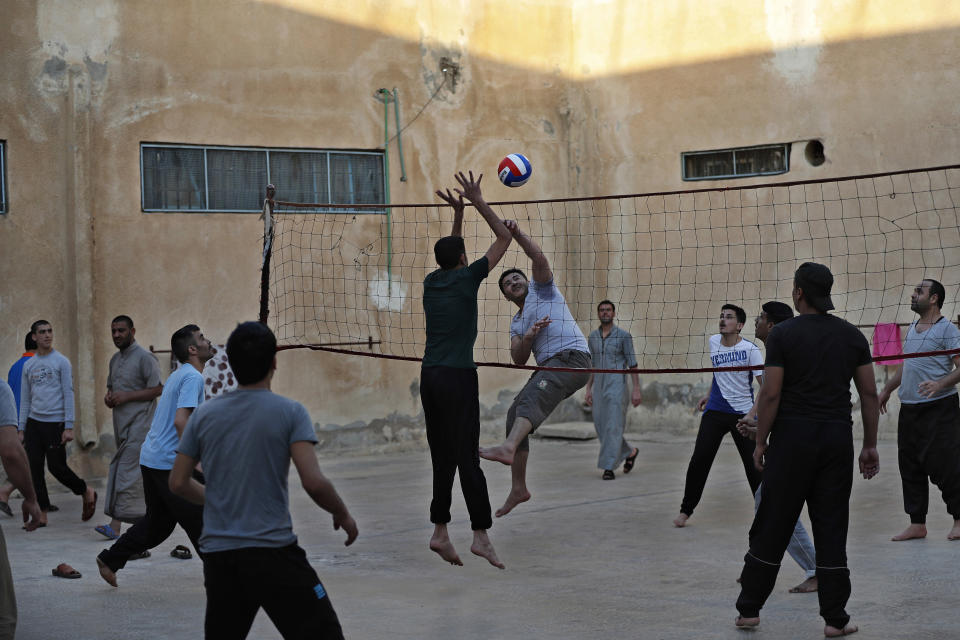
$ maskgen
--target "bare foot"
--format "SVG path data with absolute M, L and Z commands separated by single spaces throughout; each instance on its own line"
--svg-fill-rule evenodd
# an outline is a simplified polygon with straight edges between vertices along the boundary
M 485 531 L 476 531 L 474 537 L 474 541 L 471 547 L 471 552 L 476 555 L 484 558 L 492 565 L 500 569 L 504 569 L 505 565 L 500 561 Z
M 446 532 L 446 525 L 437 525 L 428 547 L 446 561 L 457 566 L 462 566 L 463 564 L 458 555 Z
M 113 587 L 118 587 L 115 572 L 110 569 L 98 556 L 96 561 L 100 575 L 107 583 Z
M 683 528 L 688 520 L 689 516 L 681 512 L 673 521 L 674 526 L 679 528 Z
M 530 492 L 525 490 L 521 491 L 515 490 L 511 490 L 506 499 L 502 507 L 495 512 L 496 517 L 501 517 L 509 513 L 518 505 L 529 500 L 531 496 Z
M 741 616 L 738 616 L 735 621 L 735 626 L 741 629 L 752 629 L 756 627 L 760 624 L 760 617 L 753 617 L 749 618 Z
M 829 625 L 825 625 L 824 632 L 825 637 L 841 637 L 855 633 L 859 630 L 857 626 L 848 624 L 842 629 L 837 628 Z
M 955 520 L 954 525 L 950 532 L 947 534 L 947 539 L 952 541 L 955 540 L 960 540 L 960 520 Z
M 891 538 L 892 541 L 903 541 L 913 539 L 921 539 L 926 537 L 927 531 L 924 524 L 910 524 L 902 533 Z
M 512 465 L 514 457 L 514 450 L 503 444 L 493 447 L 484 447 L 479 449 L 479 453 L 480 457 L 487 460 L 496 461 L 506 465 Z
M 816 576 L 808 578 L 801 583 L 789 589 L 789 593 L 808 593 L 817 592 L 818 588 L 818 581 Z

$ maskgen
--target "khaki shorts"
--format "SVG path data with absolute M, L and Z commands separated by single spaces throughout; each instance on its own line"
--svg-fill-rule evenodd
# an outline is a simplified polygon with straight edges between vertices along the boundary
M 517 417 L 526 418 L 532 425 L 531 433 L 537 429 L 557 406 L 562 401 L 586 385 L 590 375 L 588 372 L 562 372 L 538 370 L 531 377 L 515 398 L 507 414 L 506 431 L 508 437 Z M 560 352 L 541 364 L 546 367 L 578 368 L 589 369 L 592 363 L 590 354 L 572 350 Z M 525 437 L 519 446 L 519 450 L 529 450 L 529 440 Z

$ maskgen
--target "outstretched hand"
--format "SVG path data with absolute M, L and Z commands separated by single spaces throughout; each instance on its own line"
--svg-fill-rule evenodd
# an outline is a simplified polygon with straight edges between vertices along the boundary
M 539 332 L 541 330 L 550 324 L 551 324 L 551 320 L 549 316 L 544 316 L 543 318 L 537 321 L 531 326 L 526 335 L 531 339 L 535 337 Z
M 514 238 L 519 237 L 522 233 L 517 222 L 514 220 L 504 220 L 504 225 Z
M 480 185 L 483 175 L 481 173 L 475 180 L 472 171 L 469 171 L 469 177 L 462 172 L 455 174 L 456 181 L 461 185 L 462 189 L 454 189 L 460 196 L 465 197 L 472 202 L 483 201 Z
M 465 203 L 462 195 L 455 196 L 451 193 L 450 189 L 446 189 L 445 193 L 441 190 L 435 191 L 436 195 L 449 204 L 454 210 L 455 215 L 462 215 L 465 207 Z

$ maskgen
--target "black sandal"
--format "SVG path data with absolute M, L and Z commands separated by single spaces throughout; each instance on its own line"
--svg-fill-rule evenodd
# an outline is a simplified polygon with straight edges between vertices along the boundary
M 613 471 L 608 469 L 609 470 L 604 470 L 602 477 L 603 480 L 611 480 L 615 479 L 615 475 Z
M 623 465 L 623 473 L 629 473 L 633 469 L 634 465 L 639 453 L 639 449 L 635 447 L 631 455 L 627 457 Z
M 177 545 L 170 553 L 171 557 L 180 559 L 187 560 L 192 558 L 192 554 L 190 550 L 186 547 L 182 545 Z

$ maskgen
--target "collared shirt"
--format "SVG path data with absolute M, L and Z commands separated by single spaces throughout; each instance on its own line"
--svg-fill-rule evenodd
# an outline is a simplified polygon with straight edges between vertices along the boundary
M 632 335 L 627 331 L 614 324 L 605 339 L 602 334 L 602 327 L 591 332 L 588 341 L 593 367 L 600 369 L 625 369 L 637 366 Z M 626 374 L 594 374 L 594 385 L 603 385 L 619 382 L 626 383 Z
M 573 317 L 562 294 L 552 279 L 547 283 L 539 283 L 535 281 L 529 281 L 528 290 L 523 307 L 513 317 L 511 324 L 511 337 L 517 336 L 522 338 L 534 323 L 548 315 L 551 323 L 539 331 L 535 337 L 531 350 L 538 365 L 542 365 L 547 360 L 563 351 L 571 350 L 589 353 L 589 347 L 583 334 Z

